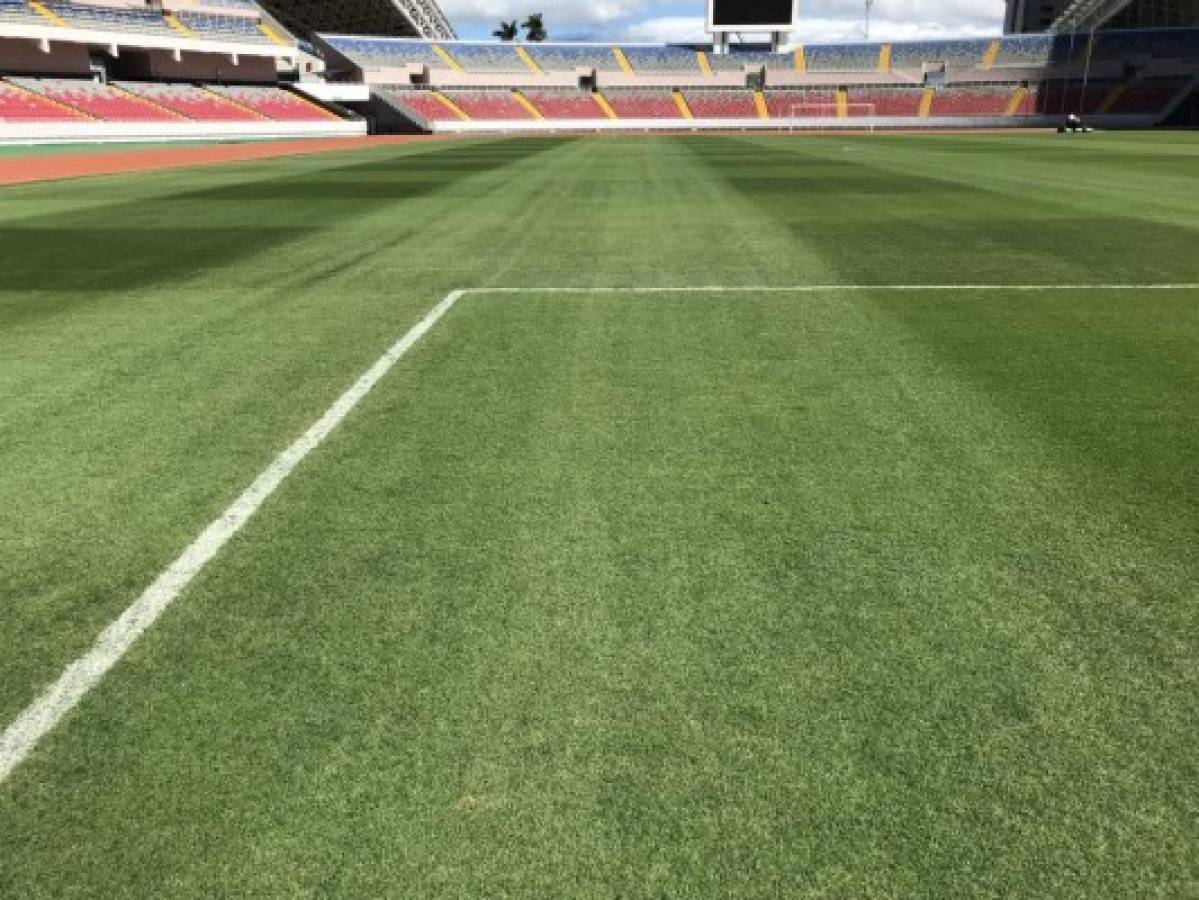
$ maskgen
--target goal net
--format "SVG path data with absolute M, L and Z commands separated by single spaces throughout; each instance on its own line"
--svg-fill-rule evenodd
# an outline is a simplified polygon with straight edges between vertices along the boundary
M 874 103 L 845 103 L 845 118 L 840 117 L 840 106 L 836 103 L 800 103 L 791 105 L 789 110 L 790 130 L 821 131 L 843 129 L 849 127 L 871 131 L 875 130 L 876 109 Z

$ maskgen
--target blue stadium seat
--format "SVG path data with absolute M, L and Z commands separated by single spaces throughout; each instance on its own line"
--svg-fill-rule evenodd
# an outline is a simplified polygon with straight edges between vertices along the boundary
M 896 42 L 892 44 L 891 66 L 895 69 L 918 69 L 925 63 L 943 63 L 954 68 L 971 68 L 981 66 L 984 57 L 991 43 L 990 39 L 971 40 L 924 41 L 918 42 Z
M 461 43 L 444 43 L 443 48 L 468 71 L 484 73 L 498 73 L 529 74 L 529 68 L 517 54 L 511 44 Z
M 877 71 L 881 50 L 881 44 L 863 44 L 819 45 L 805 47 L 806 64 L 809 71 L 824 72 L 864 72 Z
M 397 68 L 409 65 L 423 65 L 436 68 L 445 68 L 446 64 L 434 51 L 430 42 L 404 39 L 361 37 L 323 36 L 324 40 L 362 69 Z
M 178 12 L 176 16 L 182 25 L 200 37 L 243 43 L 273 43 L 260 29 L 256 18 L 220 15 L 207 13 L 187 12 Z
M 531 44 L 524 47 L 544 71 L 573 71 L 579 68 L 592 68 L 600 71 L 621 72 L 620 67 L 610 45 L 575 45 Z
M 699 74 L 700 70 L 695 48 L 687 46 L 655 46 L 630 45 L 620 47 L 635 71 L 640 74 L 667 74 L 676 73 Z

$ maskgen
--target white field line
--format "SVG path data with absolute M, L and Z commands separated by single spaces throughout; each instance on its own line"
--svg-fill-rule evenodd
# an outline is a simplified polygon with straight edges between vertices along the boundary
M 717 293 L 814 293 L 843 291 L 1098 291 L 1137 290 L 1148 291 L 1199 290 L 1199 283 L 1152 283 L 1148 284 L 1080 284 L 1006 285 L 1001 284 L 863 285 L 730 286 L 706 285 L 683 287 L 489 287 L 453 290 L 382 356 L 299 439 L 277 456 L 244 492 L 114 621 L 105 628 L 91 648 L 64 670 L 57 680 L 0 734 L 0 784 L 109 671 L 219 551 L 241 529 L 306 456 L 316 449 L 388 372 L 462 297 L 474 294 L 610 294 Z
M 201 570 L 244 525 L 305 457 L 321 444 L 367 394 L 464 294 L 454 290 L 375 362 L 300 438 L 276 457 L 256 479 L 117 619 L 107 626 L 91 648 L 63 671 L 57 680 L 10 724 L 0 737 L 0 782 L 4 781 L 36 746 L 124 655 L 143 632 L 149 628 Z
M 639 294 L 674 293 L 816 293 L 839 292 L 932 292 L 937 291 L 1024 292 L 1071 291 L 1176 291 L 1199 290 L 1199 283 L 1153 283 L 1135 284 L 1101 283 L 1097 284 L 861 284 L 730 286 L 719 285 L 614 287 L 610 286 L 582 287 L 490 287 L 466 289 L 463 294 L 603 294 L 616 293 Z

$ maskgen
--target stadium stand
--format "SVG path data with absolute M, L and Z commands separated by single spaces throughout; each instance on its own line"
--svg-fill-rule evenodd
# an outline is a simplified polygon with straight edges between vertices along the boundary
M 43 5 L 53 15 L 70 27 L 106 32 L 133 33 L 177 37 L 177 33 L 167 23 L 160 11 L 144 6 L 97 6 L 48 2 Z
M 224 15 L 215 15 L 208 13 L 196 13 L 180 12 L 177 16 L 179 23 L 194 35 L 203 38 L 241 43 L 272 43 L 271 39 L 259 28 L 258 21 L 254 18 Z
M 802 90 L 767 90 L 765 95 L 768 110 L 771 118 L 812 117 L 836 117 L 837 90 L 833 89 L 814 88 Z
M 984 84 L 960 85 L 939 89 L 934 94 L 930 111 L 932 117 L 961 117 L 1004 116 L 1017 88 L 1016 84 Z
M 277 121 L 292 122 L 325 121 L 338 118 L 331 113 L 307 100 L 280 88 L 263 86 L 213 86 L 212 90 L 235 103 L 256 113 L 265 118 Z
M 167 110 L 148 100 L 131 94 L 117 87 L 80 79 L 51 79 L 11 78 L 11 82 L 56 102 L 70 107 L 96 119 L 121 122 L 168 121 L 181 119 L 180 114 Z
M 1085 60 L 1090 40 L 1087 35 L 1059 34 L 1029 34 L 1031 35 L 1007 36 L 1001 40 L 999 50 L 994 63 L 995 67 L 1011 66 L 1032 67 L 1044 67 L 1051 64 L 1060 65 Z
M 467 72 L 529 75 L 530 70 L 528 66 L 511 45 L 505 44 L 481 44 L 459 43 L 451 46 L 447 51 Z M 445 62 L 441 61 L 438 65 L 445 67 Z
M 544 117 L 551 119 L 606 119 L 606 114 L 593 95 L 584 91 L 568 89 L 559 91 L 545 90 L 526 90 L 522 92 Z
M 531 44 L 524 46 L 526 50 L 541 69 L 547 72 L 559 71 L 564 72 L 573 72 L 578 69 L 592 69 L 603 72 L 621 72 L 618 61 L 610 45 L 567 45 Z
M 383 87 L 382 92 L 388 102 L 397 108 L 408 112 L 414 119 L 429 122 L 446 122 L 461 119 L 458 115 L 432 92 L 417 90 L 403 90 Z
M 368 129 L 362 118 L 338 115 L 318 103 L 278 85 L 279 72 L 288 68 L 298 73 L 300 61 L 298 43 L 250 0 L 0 0 L 0 141 L 228 139 L 270 137 L 316 137 L 363 134 Z M 32 24 L 47 32 L 48 42 L 28 29 Z M 235 88 L 205 84 L 219 80 L 239 83 Z
M 758 114 L 752 91 L 735 89 L 721 90 L 703 90 L 685 89 L 683 93 L 687 103 L 696 118 L 756 118 Z
M 647 119 L 681 119 L 681 113 L 670 89 L 632 88 L 615 88 L 605 90 L 604 95 L 609 104 L 620 118 Z
M 335 82 L 366 82 L 359 103 L 374 93 L 379 116 L 400 128 L 550 127 L 556 122 L 593 121 L 601 127 L 619 127 L 619 119 L 676 124 L 683 118 L 737 122 L 736 127 L 758 127 L 770 119 L 835 118 L 887 127 L 962 125 L 984 117 L 988 124 L 1056 124 L 1068 111 L 1109 118 L 1124 126 L 1146 126 L 1173 107 L 1199 76 L 1199 28 L 904 42 L 806 45 L 797 52 L 774 53 L 760 45 L 745 45 L 725 54 L 685 45 L 550 43 L 524 44 L 350 35 L 320 36 L 317 56 L 326 55 Z M 0 34 L 28 41 L 28 24 L 62 32 L 51 44 L 88 44 L 88 53 L 63 54 L 60 68 L 20 48 L 20 68 L 0 66 L 0 77 L 10 78 L 0 93 L 0 122 L 161 123 L 229 125 L 230 133 L 254 133 L 270 123 L 314 123 L 313 133 L 343 121 L 321 105 L 275 84 L 279 63 L 298 47 L 252 0 L 94 0 L 0 0 Z M 84 79 L 98 39 L 91 32 L 102 32 L 105 46 L 148 47 L 147 54 L 106 54 L 95 81 Z M 742 73 L 765 69 L 764 92 L 746 89 Z M 595 93 L 577 88 L 579 72 L 596 72 Z M 233 76 L 239 87 L 207 84 Z M 214 45 L 212 51 L 196 51 L 197 42 Z
M 1079 82 L 1055 80 L 1044 83 L 1040 92 L 1041 106 L 1039 111 L 1049 114 L 1064 115 L 1070 113 L 1088 114 L 1097 112 L 1119 82 L 1111 81 L 1091 81 L 1084 87 Z
M 1026 35 L 1022 36 L 1010 36 L 1001 40 L 999 50 L 993 66 L 1043 66 L 1049 63 L 1055 38 L 1050 35 Z
M 972 40 L 929 41 L 892 44 L 891 69 L 919 69 L 926 63 L 941 63 L 956 68 L 972 68 L 980 66 L 991 43 L 989 39 Z
M 444 67 L 445 63 L 434 50 L 430 42 L 386 38 L 331 36 L 325 39 L 329 45 L 364 70 L 398 68 L 413 65 L 436 67 Z
M 534 117 L 527 108 L 518 102 L 511 90 L 503 89 L 444 91 L 445 96 L 468 116 L 475 120 L 526 120 Z
M 1177 98 L 1181 92 L 1189 86 L 1191 79 L 1174 77 L 1148 78 L 1130 85 L 1117 96 L 1107 112 L 1118 114 L 1136 114 L 1155 113 L 1165 108 Z
M 843 44 L 845 45 L 806 46 L 805 51 L 808 72 L 869 72 L 878 70 L 881 51 L 881 44 Z
M 118 87 L 128 92 L 147 99 L 160 106 L 196 121 L 216 122 L 239 121 L 262 121 L 263 116 L 233 102 L 227 98 L 198 86 L 186 84 L 165 84 L 121 82 Z
M 625 45 L 620 48 L 634 71 L 639 74 L 667 74 L 684 73 L 694 75 L 701 73 L 695 48 L 680 46 L 657 46 Z
M 46 19 L 40 15 L 24 0 L 0 0 L 0 22 L 7 22 L 24 25 L 35 25 L 44 26 L 48 24 Z
M 913 117 L 918 115 L 924 90 L 919 87 L 872 87 L 848 87 L 847 103 L 851 110 L 860 110 L 864 107 L 871 107 L 874 116 L 888 116 Z
M 0 122 L 78 121 L 87 117 L 81 113 L 60 103 L 54 102 L 48 98 L 37 93 L 10 83 L 0 81 Z

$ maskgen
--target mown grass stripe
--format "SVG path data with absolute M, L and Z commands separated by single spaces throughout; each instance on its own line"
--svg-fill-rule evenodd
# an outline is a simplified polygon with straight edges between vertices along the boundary
M 389 371 L 413 347 L 462 296 L 463 291 L 452 291 L 385 353 L 296 441 L 278 455 L 244 492 L 188 546 L 180 556 L 154 580 L 144 593 L 104 630 L 89 651 L 68 666 L 50 688 L 22 712 L 0 737 L 0 782 L 4 781 L 52 730 L 113 667 L 198 574 L 258 510 L 307 455 L 316 449 Z

